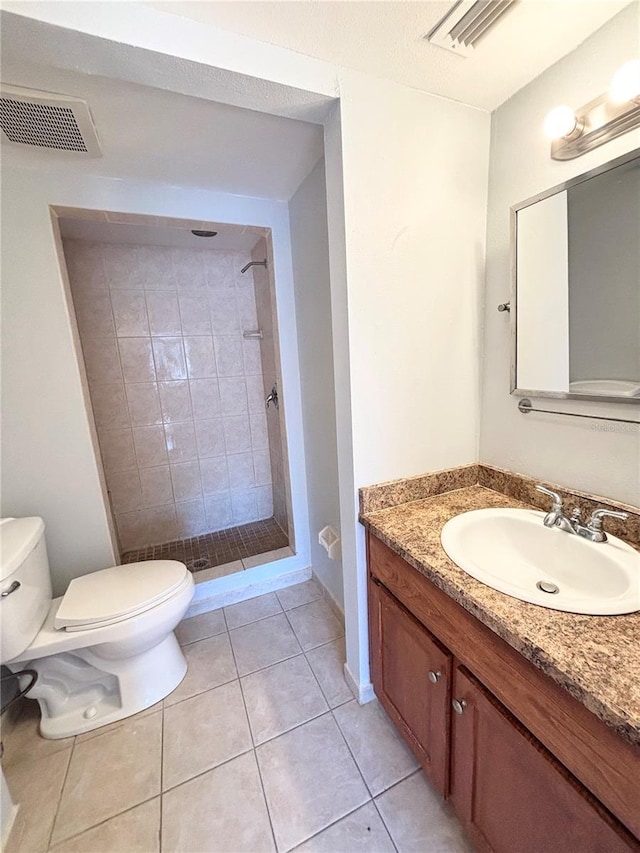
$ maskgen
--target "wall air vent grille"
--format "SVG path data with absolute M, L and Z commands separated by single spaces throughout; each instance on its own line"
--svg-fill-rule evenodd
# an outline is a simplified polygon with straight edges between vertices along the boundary
M 3 134 L 3 142 L 64 151 L 92 157 L 100 156 L 100 147 L 86 102 L 79 99 L 11 86 L 1 85 L 0 90 L 0 124 Z
M 433 44 L 463 56 L 468 56 L 472 53 L 478 42 L 494 28 L 501 18 L 517 4 L 518 0 L 459 0 L 450 10 L 431 30 L 424 38 Z

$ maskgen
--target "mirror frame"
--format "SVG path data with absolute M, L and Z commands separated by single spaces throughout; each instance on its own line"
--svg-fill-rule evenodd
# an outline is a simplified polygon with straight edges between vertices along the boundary
M 516 396 L 621 403 L 640 404 L 640 397 L 628 398 L 630 397 L 536 390 L 518 388 L 517 383 L 517 215 L 519 211 L 549 197 L 572 187 L 640 157 L 640 147 L 630 152 L 569 180 L 552 187 L 510 207 L 510 274 L 511 278 L 510 301 L 510 344 L 511 354 L 510 377 L 510 393 Z

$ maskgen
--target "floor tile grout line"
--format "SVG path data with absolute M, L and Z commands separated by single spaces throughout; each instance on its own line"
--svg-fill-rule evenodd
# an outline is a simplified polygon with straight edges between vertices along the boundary
M 53 835 L 59 815 L 61 804 L 69 773 L 76 745 L 76 739 L 74 735 L 74 739 L 70 749 L 70 752 L 67 764 L 56 807 L 48 838 L 47 849 L 51 846 Z
M 392 788 L 409 778 L 416 773 L 420 771 L 420 767 L 413 769 L 406 775 L 392 783 L 377 793 L 373 792 L 362 771 L 360 771 L 368 791 L 370 792 L 372 800 L 382 795 Z M 339 721 L 334 712 L 350 702 L 347 702 L 331 710 L 339 730 L 355 762 L 360 770 L 360 766 L 355 754 L 351 748 L 343 731 Z M 353 701 L 360 707 L 358 700 L 354 697 Z
M 386 793 L 394 787 L 400 784 L 408 779 L 412 776 L 419 772 L 421 768 L 419 767 L 411 770 L 406 775 L 390 784 L 377 793 L 373 794 L 372 792 L 372 798 L 376 799 L 374 798 L 381 796 Z
M 226 633 L 231 637 L 231 633 L 258 623 L 274 616 L 278 616 L 282 614 L 279 612 L 269 616 L 260 618 L 246 624 L 232 628 L 228 628 L 206 637 L 202 637 L 196 640 L 180 644 L 181 648 L 185 648 L 207 640 L 212 639 Z M 344 638 L 344 632 L 340 635 L 303 651 L 304 655 L 315 650 L 331 644 Z M 291 611 L 281 611 L 285 614 Z M 188 617 L 192 619 L 197 617 Z M 287 620 L 290 626 L 292 624 Z M 205 611 L 208 612 L 216 612 L 214 611 Z M 198 616 L 205 614 L 197 614 Z
M 256 752 L 266 745 L 272 743 L 276 740 L 297 730 L 308 724 L 317 720 L 331 713 L 331 709 L 329 709 L 311 718 L 299 723 L 284 731 L 255 746 Z
M 283 611 L 285 616 L 288 624 L 300 647 L 303 654 L 306 652 L 301 643 L 297 633 L 288 615 L 289 611 Z
M 212 639 L 215 637 L 228 633 L 228 629 L 224 628 L 223 630 L 211 635 L 203 637 L 187 642 L 180 644 L 181 650 L 187 647 L 202 641 Z
M 331 709 L 326 709 L 321 712 L 281 732 L 263 741 L 255 746 L 256 750 L 276 740 L 281 737 L 302 727 L 330 713 Z
M 351 701 L 355 701 L 353 696 L 345 702 L 332 707 L 319 681 L 307 656 L 306 651 L 302 653 L 276 662 L 263 668 L 239 677 L 244 700 L 244 689 L 243 680 L 267 669 L 273 668 L 294 659 L 298 657 L 304 657 L 307 665 L 314 679 L 327 706 L 323 711 L 288 729 L 273 736 L 256 745 L 254 738 L 254 747 L 257 748 L 276 739 L 282 735 L 294 730 L 334 710 Z M 245 701 L 245 708 L 248 717 L 253 739 L 253 730 L 251 726 L 251 721 Z M 335 642 L 333 639 L 330 643 Z
M 330 713 L 350 755 L 362 779 L 364 786 L 372 800 L 374 796 L 368 784 L 363 772 L 357 759 L 347 740 L 345 735 L 336 717 L 333 708 Z
M 306 652 L 300 651 L 293 655 L 288 656 L 265 666 L 240 675 L 239 671 L 236 677 L 226 680 L 216 685 L 197 692 L 180 700 L 165 705 L 162 710 L 167 710 L 176 707 L 184 702 L 211 691 L 223 686 L 227 685 L 237 680 L 241 681 L 243 679 L 256 674 L 270 668 L 294 659 L 294 658 L 304 656 L 306 659 Z M 352 696 L 346 700 L 334 706 L 331 706 L 323 691 L 323 696 L 327 702 L 328 708 L 328 712 L 335 710 L 352 701 L 358 701 Z M 231 644 L 232 653 L 234 656 L 234 663 L 235 661 L 235 655 L 233 649 L 233 645 Z M 307 658 L 307 662 L 311 669 L 314 676 L 313 669 Z M 310 651 L 314 651 L 321 646 L 319 646 L 309 650 Z M 333 640 L 329 642 L 336 642 Z M 323 645 L 329 645 L 329 643 Z
M 316 597 L 304 602 L 300 604 L 297 604 L 286 609 L 280 600 L 278 593 L 299 585 L 298 584 L 294 584 L 288 587 L 283 587 L 278 590 L 274 590 L 280 604 L 284 612 L 289 612 L 291 611 L 315 602 L 324 598 L 324 595 L 321 593 Z M 304 581 L 300 583 L 306 583 L 309 581 Z
M 381 821 L 385 829 L 393 847 L 396 852 L 399 853 L 399 849 L 397 845 L 389 827 L 385 821 L 382 813 L 379 808 L 375 798 L 376 797 L 372 798 L 372 802 Z
M 310 670 L 323 697 L 330 712 L 333 710 L 330 703 L 329 699 L 325 693 L 315 672 L 312 665 L 308 659 L 306 652 L 303 652 L 307 665 Z
M 279 851 L 274 828 L 273 821 L 266 792 L 261 768 L 256 749 L 254 748 L 253 752 L 255 760 L 266 810 L 275 850 Z
M 161 782 L 160 792 L 155 794 L 116 813 L 96 823 L 84 828 L 79 832 L 59 840 L 57 844 L 65 842 L 101 825 L 112 819 L 132 810 L 138 806 L 150 801 L 162 795 L 162 781 Z M 71 762 L 77 743 L 77 735 L 71 748 L 72 752 L 70 756 L 56 812 L 47 850 L 51 847 L 51 837 L 56 823 L 65 786 L 70 768 Z M 112 733 L 117 730 L 111 730 L 81 743 L 88 743 L 103 735 Z M 161 708 L 151 714 L 145 716 L 151 717 L 158 713 L 163 713 L 163 709 Z M 135 715 L 129 717 L 123 718 L 122 722 L 133 719 Z M 161 780 L 162 780 L 162 745 L 161 746 Z M 161 720 L 161 737 L 163 730 L 163 720 Z M 162 805 L 160 802 L 161 813 L 162 815 Z
M 180 781 L 175 784 L 170 786 L 162 792 L 161 796 L 164 796 L 187 784 L 192 782 L 211 772 L 229 764 L 236 759 L 255 751 L 254 746 L 249 746 L 236 754 L 207 768 L 207 769 L 200 771 L 194 775 Z M 132 810 L 127 808 L 127 811 Z
M 301 649 L 303 654 L 306 654 L 306 650 L 303 645 L 288 614 L 293 611 L 289 610 L 290 611 L 284 611 L 285 616 L 290 627 Z
M 48 853 L 55 849 L 59 845 L 73 840 L 105 824 L 114 819 L 122 816 L 141 806 L 149 803 L 156 799 L 161 799 L 161 794 L 154 794 L 154 795 L 132 805 L 105 818 L 94 824 L 74 833 L 74 834 L 59 840 L 56 844 L 47 848 Z
M 237 679 L 239 683 L 239 687 L 244 709 L 248 727 L 253 749 L 255 750 L 255 742 L 251 722 L 246 704 L 242 682 L 242 677 L 239 672 L 237 660 L 233 645 L 230 640 L 230 647 L 234 665 L 237 675 Z
M 191 618 L 196 618 L 200 616 L 215 612 L 218 610 L 222 611 L 226 626 L 226 630 L 230 633 L 232 631 L 236 631 L 240 629 L 256 623 L 273 617 L 279 615 L 282 613 L 286 614 L 319 600 L 324 600 L 324 595 L 307 602 L 285 610 L 281 603 L 279 598 L 277 595 L 278 590 L 273 590 L 273 591 L 261 594 L 252 598 L 226 605 L 220 607 L 210 611 L 205 611 L 192 617 L 188 617 L 187 621 Z M 264 597 L 271 594 L 275 594 L 281 609 L 280 611 L 266 616 L 261 616 L 241 625 L 230 627 L 227 620 L 225 610 L 228 608 Z M 209 639 L 214 636 L 217 636 L 224 632 L 221 631 L 217 634 L 213 634 L 208 637 L 204 637 L 182 644 L 185 646 L 192 645 L 205 639 Z M 341 637 L 338 637 L 315 646 L 314 648 L 333 642 Z M 286 589 L 289 587 L 285 587 L 282 589 Z M 340 636 L 344 636 L 344 632 Z
M 240 690 L 249 729 L 251 740 L 253 746 L 252 750 L 259 777 L 261 789 L 263 796 L 269 822 L 270 828 L 275 850 L 278 851 L 278 847 L 275 835 L 275 831 L 267 797 L 257 752 L 251 719 L 248 710 L 242 682 L 242 678 L 239 677 Z M 235 661 L 237 670 L 237 663 L 235 660 L 235 653 L 232 648 L 232 652 Z
M 204 694 L 237 681 L 239 677 L 237 676 L 233 678 L 225 680 L 214 686 L 206 688 L 198 691 L 175 702 L 170 703 L 164 706 L 163 710 L 168 710 L 194 698 L 204 695 Z
M 222 607 L 218 609 L 220 609 L 222 613 L 222 617 L 225 627 L 225 628 L 230 640 L 230 635 L 229 633 L 230 631 L 228 622 L 226 616 L 225 609 L 226 608 Z
M 390 791 L 397 786 L 405 782 L 410 778 L 423 772 L 419 766 L 415 771 L 411 773 L 403 779 L 390 786 L 379 794 L 372 798 L 372 801 L 377 811 L 388 834 L 394 848 L 399 853 L 399 848 L 392 833 L 391 828 L 388 826 L 383 814 L 378 805 L 377 799 L 388 793 Z
M 320 644 L 312 646 L 308 649 L 305 649 L 302 645 L 302 643 L 298 637 L 297 633 L 293 624 L 289 618 L 288 614 L 308 604 L 312 604 L 319 600 L 325 600 L 324 596 L 321 597 L 305 604 L 294 608 L 290 608 L 290 610 L 284 610 L 285 615 L 294 634 L 305 654 L 308 652 L 334 641 L 340 639 L 345 636 L 344 625 L 341 624 L 341 633 L 340 635 Z
M 290 848 L 286 851 L 281 851 L 281 853 L 294 853 L 303 845 L 308 843 L 326 831 L 337 825 L 341 821 L 353 815 L 360 809 L 373 802 L 373 798 L 370 798 L 345 814 L 333 821 L 322 829 L 310 836 L 304 839 L 292 848 Z
M 265 616 L 261 616 L 246 623 L 228 628 L 229 631 L 233 631 L 238 630 L 265 620 L 280 615 L 283 611 L 282 607 L 279 611 Z M 262 595 L 258 596 L 253 599 L 248 599 L 230 605 L 226 605 L 221 608 L 223 611 L 228 608 L 243 604 L 273 593 L 266 593 Z M 225 622 L 227 617 L 225 612 Z

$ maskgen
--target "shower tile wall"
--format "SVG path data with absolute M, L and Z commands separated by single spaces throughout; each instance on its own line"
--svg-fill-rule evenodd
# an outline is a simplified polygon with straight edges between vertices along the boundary
M 64 247 L 101 453 L 122 550 L 127 550 L 194 536 L 273 516 L 270 459 L 259 340 L 244 340 L 241 332 L 258 327 L 252 273 L 238 274 L 249 259 L 248 253 L 100 243 L 66 239 Z
M 278 346 L 277 323 L 272 277 L 273 263 L 272 254 L 267 239 L 262 237 L 251 252 L 252 261 L 260 261 L 268 258 L 269 264 L 268 269 L 257 266 L 253 268 L 254 275 L 258 323 L 263 332 L 263 339 L 261 345 L 263 384 L 265 399 L 276 383 L 280 397 L 281 407 L 278 411 L 272 405 L 267 412 L 267 422 L 273 495 L 273 516 L 293 545 L 293 533 L 290 487 L 288 472 L 287 444 L 282 405 L 284 400 L 280 370 L 280 356 Z

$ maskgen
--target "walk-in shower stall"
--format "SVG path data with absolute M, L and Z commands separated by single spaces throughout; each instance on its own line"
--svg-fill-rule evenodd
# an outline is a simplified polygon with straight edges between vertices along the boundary
M 60 218 L 60 229 L 80 352 L 107 490 L 110 512 L 123 563 L 149 559 L 180 559 L 206 580 L 258 564 L 261 556 L 293 545 L 292 518 L 270 234 L 267 229 L 212 223 L 194 223 L 105 213 L 91 218 Z

